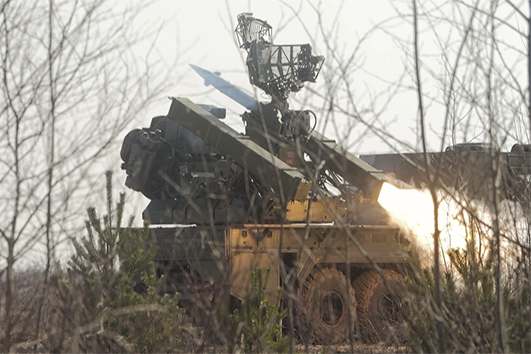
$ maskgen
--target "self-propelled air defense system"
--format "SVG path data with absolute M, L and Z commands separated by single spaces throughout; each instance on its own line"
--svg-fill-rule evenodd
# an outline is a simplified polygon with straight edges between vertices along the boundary
M 317 118 L 313 111 L 289 109 L 288 94 L 301 90 L 305 82 L 315 82 L 324 61 L 323 57 L 313 55 L 311 45 L 274 45 L 271 40 L 272 30 L 268 24 L 247 14 L 240 14 L 236 31 L 241 47 L 247 51 L 247 66 L 251 83 L 269 95 L 270 102 L 259 102 L 216 74 L 195 66 L 191 67 L 205 79 L 205 84 L 212 85 L 247 109 L 241 116 L 245 125 L 245 134 L 240 134 L 223 122 L 225 109 L 195 103 L 185 98 L 172 98 L 168 115 L 153 118 L 149 128 L 133 130 L 125 137 L 121 151 L 127 186 L 142 193 L 151 200 L 143 215 L 150 223 L 152 236 L 158 247 L 155 259 L 159 273 L 165 275 L 173 290 L 181 293 L 181 299 L 220 299 L 224 294 L 243 301 L 250 290 L 252 267 L 269 268 L 267 296 L 276 297 L 278 287 L 283 289 L 283 305 L 293 313 L 299 332 L 310 333 L 315 341 L 326 344 L 339 343 L 357 334 L 370 341 L 390 339 L 400 320 L 400 304 L 404 289 L 401 281 L 408 268 L 404 247 L 408 242 L 397 230 L 386 223 L 386 214 L 376 201 L 382 185 L 386 182 L 405 187 L 400 181 L 393 180 L 313 129 Z

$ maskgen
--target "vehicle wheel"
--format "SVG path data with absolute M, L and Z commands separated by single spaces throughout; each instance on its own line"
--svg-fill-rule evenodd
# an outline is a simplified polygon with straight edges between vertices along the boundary
M 349 336 L 349 330 L 355 328 L 356 318 L 356 300 L 354 290 L 351 285 L 347 282 L 345 275 L 336 269 L 328 268 L 320 270 L 316 270 L 309 278 L 305 285 L 306 288 L 302 296 L 302 308 L 301 308 L 307 329 L 311 334 L 313 339 L 322 344 L 338 344 L 344 342 Z M 351 321 L 349 318 L 349 310 L 351 314 Z
M 353 281 L 353 285 L 356 294 L 358 318 L 360 322 L 362 337 L 366 342 L 373 343 L 383 342 L 388 344 L 401 342 L 402 338 L 402 326 L 403 322 L 402 301 L 405 295 L 406 291 L 402 275 L 395 271 L 384 268 L 382 275 L 386 278 L 387 286 L 378 272 L 374 270 L 370 270 L 363 273 Z

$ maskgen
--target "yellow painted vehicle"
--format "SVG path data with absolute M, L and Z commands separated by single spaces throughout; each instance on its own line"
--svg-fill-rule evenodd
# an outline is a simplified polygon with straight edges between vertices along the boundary
M 272 45 L 270 25 L 247 14 L 241 14 L 237 30 L 241 46 L 248 51 L 248 66 L 251 83 L 263 89 L 271 98 L 270 102 L 258 102 L 219 76 L 196 66 L 192 66 L 206 81 L 248 109 L 242 115 L 246 134 L 240 134 L 222 122 L 225 110 L 212 106 L 198 105 L 185 98 L 172 98 L 168 115 L 153 118 L 149 128 L 133 130 L 125 138 L 121 153 L 127 175 L 126 185 L 152 199 L 143 215 L 152 225 L 152 235 L 159 248 L 155 258 L 160 274 L 169 279 L 169 291 L 180 291 L 182 299 L 215 303 L 229 298 L 243 300 L 250 291 L 252 267 L 269 268 L 270 275 L 266 291 L 272 300 L 282 288 L 283 305 L 290 310 L 300 333 L 311 334 L 311 341 L 327 344 L 340 343 L 356 335 L 373 342 L 395 337 L 401 319 L 400 308 L 404 293 L 403 276 L 408 270 L 407 256 L 404 249 L 408 241 L 394 228 L 387 224 L 387 214 L 376 202 L 382 185 L 385 181 L 406 188 L 402 182 L 393 180 L 314 130 L 316 115 L 309 110 L 290 110 L 286 99 L 289 93 L 301 89 L 304 82 L 316 80 L 324 58 L 312 55 L 310 45 Z

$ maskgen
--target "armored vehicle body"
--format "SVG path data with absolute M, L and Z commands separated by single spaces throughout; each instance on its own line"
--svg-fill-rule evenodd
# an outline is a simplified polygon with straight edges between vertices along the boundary
M 168 115 L 153 118 L 148 128 L 134 130 L 125 137 L 121 153 L 127 175 L 126 185 L 152 200 L 142 216 L 152 224 L 151 232 L 158 247 L 155 261 L 161 274 L 165 274 L 173 290 L 181 293 L 182 299 L 193 298 L 215 303 L 227 298 L 245 300 L 251 285 L 251 268 L 257 267 L 270 269 L 267 294 L 273 300 L 282 288 L 284 307 L 290 309 L 299 332 L 311 334 L 313 341 L 326 344 L 340 343 L 357 335 L 371 341 L 385 340 L 394 336 L 400 322 L 400 303 L 404 294 L 403 277 L 408 270 L 407 255 L 404 249 L 408 242 L 399 231 L 387 224 L 385 211 L 376 202 L 382 185 L 387 182 L 407 188 L 401 181 L 393 180 L 314 130 L 316 115 L 310 110 L 290 110 L 287 100 L 289 93 L 300 90 L 305 82 L 315 82 L 325 58 L 313 55 L 309 45 L 273 45 L 270 25 L 247 14 L 240 14 L 236 31 L 242 48 L 248 52 L 247 64 L 251 83 L 265 91 L 272 100 L 260 103 L 219 76 L 196 66 L 192 67 L 209 83 L 248 109 L 242 116 L 246 134 L 240 134 L 222 122 L 224 110 L 216 107 L 199 105 L 185 98 L 172 98 Z

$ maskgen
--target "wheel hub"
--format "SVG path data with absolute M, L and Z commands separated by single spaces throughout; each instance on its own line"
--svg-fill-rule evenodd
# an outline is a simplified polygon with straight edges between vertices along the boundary
M 339 293 L 335 291 L 328 291 L 323 298 L 321 302 L 321 317 L 324 323 L 330 326 L 335 326 L 340 323 L 344 315 L 344 303 L 343 299 Z
M 380 301 L 381 314 L 388 324 L 391 325 L 398 324 L 401 320 L 400 298 L 394 294 L 387 294 Z

